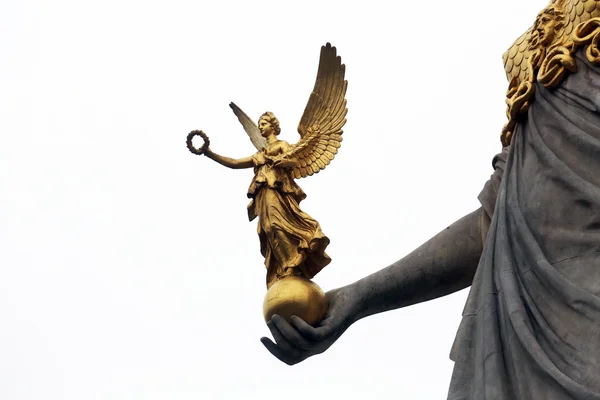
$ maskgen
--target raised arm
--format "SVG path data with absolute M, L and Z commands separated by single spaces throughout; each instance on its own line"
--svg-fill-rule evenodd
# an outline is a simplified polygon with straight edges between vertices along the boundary
M 362 318 L 373 314 L 406 306 L 444 296 L 467 287 L 471 284 L 483 249 L 483 239 L 489 224 L 489 218 L 486 212 L 480 208 L 452 224 L 401 260 L 377 272 L 354 283 L 327 293 L 330 303 L 330 307 L 324 319 L 318 327 L 314 328 L 298 318 L 292 318 L 290 323 L 280 316 L 275 316 L 268 324 L 276 343 L 267 338 L 260 339 L 270 352 L 282 361 L 291 365 L 299 362 L 315 354 L 322 353 L 334 343 L 350 325 Z
M 207 149 L 204 154 L 208 157 L 216 162 L 229 168 L 236 169 L 252 168 L 254 165 L 251 157 L 247 157 L 239 159 L 235 159 L 227 157 L 222 156 L 216 153 L 209 149 Z

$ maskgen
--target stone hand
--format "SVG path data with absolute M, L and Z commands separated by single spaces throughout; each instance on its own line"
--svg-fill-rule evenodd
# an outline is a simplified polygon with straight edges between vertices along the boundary
M 328 349 L 345 331 L 355 320 L 356 310 L 356 303 L 351 291 L 344 287 L 326 293 L 329 303 L 329 308 L 324 318 L 317 327 L 312 327 L 300 318 L 294 316 L 290 318 L 290 322 L 278 315 L 274 315 L 267 325 L 273 336 L 275 342 L 266 337 L 260 338 L 263 345 L 276 357 L 281 361 L 289 365 L 293 365 L 302 361 L 311 356 L 322 353 Z

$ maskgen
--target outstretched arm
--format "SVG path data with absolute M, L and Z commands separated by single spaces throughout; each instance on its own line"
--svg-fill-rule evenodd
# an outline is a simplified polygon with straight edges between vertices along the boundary
M 290 324 L 281 316 L 275 316 L 268 324 L 276 343 L 267 338 L 260 339 L 270 352 L 282 361 L 291 365 L 299 362 L 315 354 L 322 353 L 334 343 L 350 325 L 362 318 L 373 314 L 398 308 L 441 297 L 470 286 L 474 276 L 483 247 L 483 238 L 489 223 L 489 218 L 482 207 L 457 221 L 402 259 L 388 267 L 349 285 L 326 293 L 331 304 L 324 320 L 315 329 L 298 318 L 293 317 Z
M 227 157 L 222 156 L 214 152 L 209 149 L 207 149 L 204 154 L 208 157 L 220 164 L 233 169 L 237 169 L 252 168 L 254 165 L 252 159 L 252 157 L 248 157 L 239 159 L 235 159 Z
M 444 296 L 465 288 L 471 285 L 483 248 L 483 229 L 487 229 L 489 218 L 484 210 L 480 208 L 452 224 L 408 255 L 390 266 L 358 281 L 350 286 L 358 299 L 354 316 L 355 320 L 377 313 L 403 307 Z

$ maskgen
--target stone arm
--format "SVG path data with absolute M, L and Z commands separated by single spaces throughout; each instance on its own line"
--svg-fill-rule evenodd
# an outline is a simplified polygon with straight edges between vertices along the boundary
M 358 281 L 350 286 L 358 299 L 354 316 L 355 320 L 377 313 L 407 306 L 441 297 L 463 289 L 471 285 L 483 248 L 483 229 L 487 230 L 489 218 L 484 210 L 480 208 L 457 221 L 442 231 L 405 257 L 388 267 Z
M 471 285 L 483 248 L 483 241 L 489 225 L 489 217 L 482 207 L 457 221 L 405 257 L 390 266 L 347 286 L 326 293 L 331 304 L 328 311 L 320 326 L 313 327 L 296 317 L 292 317 L 289 323 L 283 318 L 277 315 L 267 324 L 276 343 L 267 338 L 260 339 L 270 352 L 280 360 L 290 365 L 297 363 L 313 355 L 321 353 L 331 346 L 343 333 L 347 328 L 360 319 L 370 315 L 403 307 L 441 297 L 463 289 Z

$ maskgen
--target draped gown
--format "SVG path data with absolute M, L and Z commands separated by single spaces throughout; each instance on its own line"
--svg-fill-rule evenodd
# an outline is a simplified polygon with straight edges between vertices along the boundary
M 451 354 L 455 364 L 448 399 L 503 399 L 562 400 L 573 399 L 600 400 L 600 69 L 591 65 L 581 53 L 576 53 L 578 72 L 567 77 L 557 89 L 549 90 L 537 84 L 536 97 L 529 110 L 527 121 L 517 126 L 510 147 L 494 158 L 495 172 L 480 195 L 480 201 L 492 220 Z
M 300 276 L 310 279 L 332 261 L 325 252 L 330 240 L 324 235 L 318 222 L 300 209 L 299 204 L 307 196 L 291 177 L 288 169 L 273 166 L 273 158 L 290 148 L 286 141 L 278 141 L 276 146 L 270 146 L 258 152 L 252 157 L 255 174 L 248 190 L 248 197 L 252 199 L 248 207 L 249 220 L 258 219 L 258 232 L 261 248 L 261 253 L 265 258 L 265 265 L 267 269 L 267 288 L 280 279 L 292 275 Z

